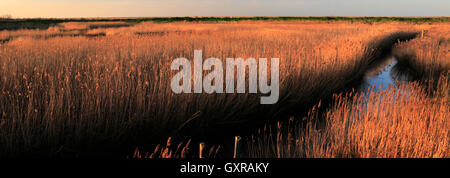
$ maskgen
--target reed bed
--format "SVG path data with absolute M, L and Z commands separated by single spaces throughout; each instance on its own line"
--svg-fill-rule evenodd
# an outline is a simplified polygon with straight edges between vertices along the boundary
M 450 124 L 448 118 L 450 118 L 449 86 L 450 56 L 448 24 L 437 24 L 433 26 L 418 26 L 422 33 L 417 38 L 407 42 L 401 42 L 394 48 L 393 53 L 399 63 L 397 71 L 403 72 L 395 75 L 409 76 L 411 81 L 402 83 L 386 90 L 374 90 L 370 88 L 368 92 L 352 92 L 336 95 L 332 107 L 322 114 L 313 109 L 306 118 L 302 118 L 303 122 L 291 120 L 287 123 L 274 126 L 266 126 L 253 136 L 247 138 L 247 148 L 243 157 L 316 158 L 449 158 Z
M 450 70 L 450 32 L 447 30 L 450 28 L 450 24 L 445 23 L 444 24 L 436 25 L 432 27 L 422 29 L 422 34 L 419 38 L 406 42 L 400 43 L 394 50 L 394 54 L 398 60 L 406 66 L 413 69 L 417 77 L 432 78 L 436 79 L 443 73 L 448 73 Z
M 448 76 L 442 75 L 437 82 L 438 88 L 431 97 L 428 92 L 430 86 L 422 86 L 417 82 L 404 83 L 397 87 L 391 87 L 386 90 L 378 92 L 369 91 L 368 94 L 352 92 L 344 94 L 335 95 L 333 107 L 323 114 L 317 113 L 317 110 L 312 110 L 308 116 L 304 119 L 308 120 L 306 126 L 292 120 L 287 124 L 279 124 L 275 127 L 266 127 L 257 134 L 247 138 L 247 150 L 243 157 L 311 158 L 448 158 L 450 154 L 449 149 L 450 125 L 448 121 L 450 117 Z M 325 124 L 317 121 L 322 117 L 327 120 Z
M 300 21 L 278 22 L 241 22 L 200 23 L 181 22 L 171 23 L 143 23 L 132 26 L 108 25 L 83 31 L 59 30 L 61 29 L 6 31 L 0 32 L 1 37 L 20 36 L 0 45 L 0 156 L 67 156 L 71 157 L 97 155 L 118 156 L 139 146 L 160 142 L 169 136 L 181 136 L 194 137 L 216 132 L 233 134 L 236 130 L 230 128 L 248 123 L 261 123 L 273 119 L 300 103 L 315 103 L 322 97 L 344 87 L 347 81 L 363 73 L 373 48 L 370 44 L 393 32 L 402 31 L 417 31 L 418 27 L 412 24 L 390 22 L 369 24 L 344 22 L 308 22 Z M 171 60 L 180 57 L 192 58 L 195 49 L 203 50 L 203 58 L 216 57 L 223 60 L 228 57 L 280 58 L 280 99 L 276 105 L 260 106 L 258 94 L 174 94 L 170 88 L 170 81 L 175 72 L 170 70 Z M 55 35 L 51 38 L 37 38 L 29 37 L 46 33 L 59 34 L 69 33 L 106 34 L 92 37 Z M 68 25 L 67 29 L 79 29 L 85 27 L 72 27 Z

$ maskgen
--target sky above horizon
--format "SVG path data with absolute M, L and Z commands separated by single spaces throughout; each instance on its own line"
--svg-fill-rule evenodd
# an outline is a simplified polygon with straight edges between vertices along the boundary
M 49 18 L 98 17 L 151 17 L 184 16 L 450 16 L 450 0 L 0 0 L 0 15 L 11 15 L 15 18 L 34 18 L 38 17 Z

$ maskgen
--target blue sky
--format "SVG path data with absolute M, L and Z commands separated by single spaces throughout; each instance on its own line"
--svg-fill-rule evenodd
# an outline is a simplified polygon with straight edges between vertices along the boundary
M 127 17 L 162 16 L 450 16 L 450 0 L 0 0 L 0 15 L 10 14 L 14 17 Z

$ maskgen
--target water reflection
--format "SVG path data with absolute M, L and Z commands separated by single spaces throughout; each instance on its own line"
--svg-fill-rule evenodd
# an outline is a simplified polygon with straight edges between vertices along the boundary
M 377 93 L 384 90 L 388 89 L 389 87 L 393 87 L 398 88 L 402 82 L 406 82 L 414 80 L 415 78 L 414 72 L 409 68 L 399 63 L 396 58 L 392 56 L 383 61 L 383 63 L 378 66 L 381 66 L 367 72 L 365 76 L 363 82 L 357 90 L 361 93 L 367 94 L 373 92 Z
M 395 96 L 403 96 L 403 99 L 407 99 L 412 95 L 411 91 L 403 90 L 401 86 L 401 83 L 410 81 L 414 80 L 414 72 L 407 66 L 403 65 L 394 57 L 389 57 L 380 64 L 379 67 L 373 69 L 367 72 L 363 80 L 364 80 L 358 89 L 358 93 L 364 95 L 361 99 L 356 102 L 359 103 L 359 110 L 355 110 L 349 111 L 355 114 L 359 114 L 356 112 L 367 112 L 369 100 L 370 97 L 374 98 L 387 99 L 384 101 L 392 101 L 394 104 L 396 100 Z M 388 95 L 395 98 L 384 98 L 385 96 L 383 91 L 387 90 L 391 87 L 396 89 L 394 95 Z M 382 111 L 378 109 L 378 113 L 371 113 L 377 116 Z M 378 107 L 381 107 L 382 102 L 378 102 Z

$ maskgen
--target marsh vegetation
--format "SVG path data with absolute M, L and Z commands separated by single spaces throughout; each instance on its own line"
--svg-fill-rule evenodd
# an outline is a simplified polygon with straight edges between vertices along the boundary
M 211 153 L 223 152 L 222 157 L 230 156 L 228 143 L 232 145 L 234 136 L 241 135 L 243 145 L 239 155 L 243 157 L 449 157 L 449 127 L 448 79 L 449 61 L 449 26 L 447 22 L 419 24 L 395 22 L 381 22 L 367 23 L 340 21 L 291 21 L 191 22 L 162 23 L 146 22 L 131 25 L 120 22 L 64 22 L 43 30 L 23 29 L 0 32 L 0 104 L 0 156 L 5 157 L 88 157 L 92 156 L 123 157 L 131 155 L 137 148 L 139 155 L 152 155 L 157 143 L 165 143 L 169 149 L 159 147 L 153 157 L 187 157 L 197 155 L 195 149 L 200 142 L 206 142 Z M 280 90 L 278 103 L 271 105 L 260 105 L 260 94 L 247 93 L 243 94 L 218 93 L 208 94 L 174 94 L 169 86 L 175 72 L 170 69 L 171 60 L 181 57 L 193 60 L 194 50 L 202 50 L 204 58 L 215 57 L 220 59 L 273 57 L 280 58 Z M 373 94 L 351 91 L 358 87 L 369 69 L 379 65 L 390 54 L 420 77 Z M 193 147 L 190 154 L 186 153 L 187 147 Z

